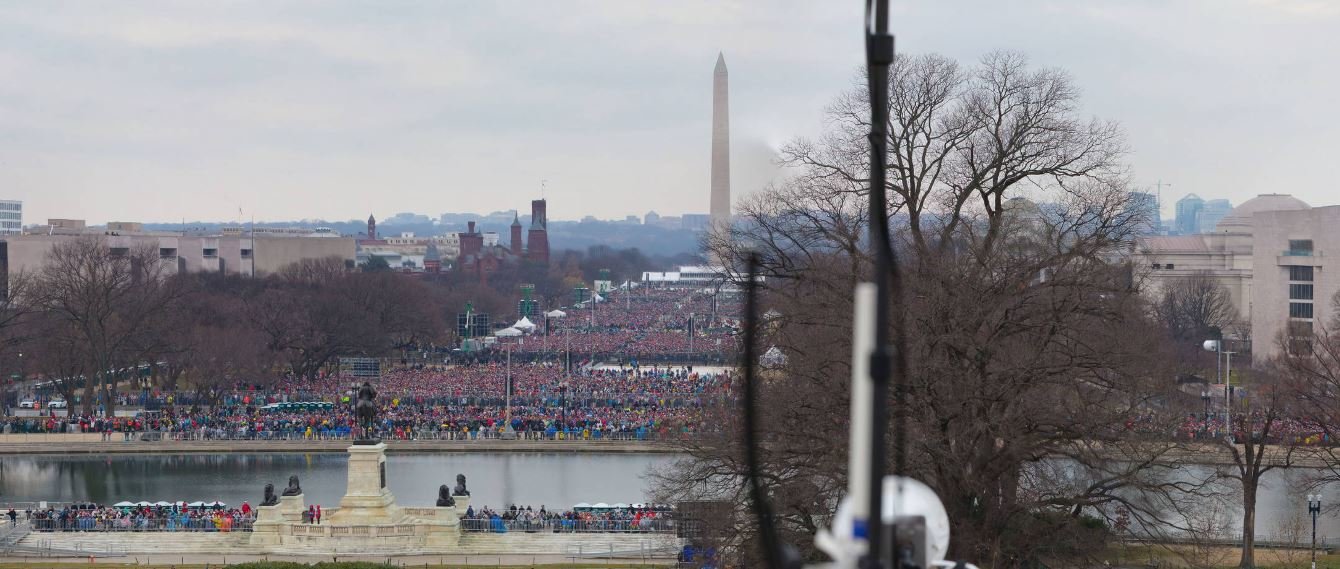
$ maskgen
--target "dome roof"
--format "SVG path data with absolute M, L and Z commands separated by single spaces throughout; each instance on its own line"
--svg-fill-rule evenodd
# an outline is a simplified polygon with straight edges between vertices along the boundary
M 1216 226 L 1216 230 L 1228 226 L 1245 226 L 1250 224 L 1252 215 L 1259 212 L 1274 211 L 1307 210 L 1311 208 L 1308 204 L 1288 194 L 1261 194 L 1233 208 Z

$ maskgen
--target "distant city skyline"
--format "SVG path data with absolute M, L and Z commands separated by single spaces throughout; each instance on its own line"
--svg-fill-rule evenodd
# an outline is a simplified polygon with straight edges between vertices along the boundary
M 358 218 L 370 211 L 491 210 L 543 196 L 552 200 L 554 219 L 709 212 L 712 63 L 724 51 L 731 65 L 731 187 L 736 202 L 779 177 L 774 151 L 793 137 L 821 135 L 825 107 L 854 86 L 863 52 L 858 32 L 863 3 L 785 0 L 762 7 L 751 3 L 702 1 L 632 3 L 608 0 L 517 5 L 450 1 L 417 4 L 328 1 L 319 12 L 284 2 L 90 4 L 54 1 L 0 4 L 0 74 L 17 79 L 0 85 L 0 198 L 22 200 L 28 223 L 58 217 L 106 221 L 228 220 L 240 219 Z M 893 27 L 901 53 L 939 52 L 968 65 L 989 51 L 1008 48 L 1029 56 L 1034 66 L 1062 68 L 1083 91 L 1081 112 L 1124 125 L 1133 187 L 1150 190 L 1163 179 L 1162 215 L 1169 216 L 1176 198 L 1191 193 L 1242 202 L 1259 193 L 1290 193 L 1314 205 L 1332 203 L 1332 142 L 1340 138 L 1340 108 L 1328 103 L 1340 77 L 1328 71 L 1340 53 L 1331 33 L 1340 22 L 1340 4 L 1302 0 L 1190 0 L 1186 2 L 910 1 L 894 3 Z

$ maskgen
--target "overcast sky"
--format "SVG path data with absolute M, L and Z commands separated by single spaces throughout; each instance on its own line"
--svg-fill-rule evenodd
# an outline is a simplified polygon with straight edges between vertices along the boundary
M 527 207 L 545 179 L 552 218 L 708 211 L 711 81 L 717 50 L 724 51 L 731 79 L 733 188 L 736 198 L 774 179 L 773 150 L 790 137 L 819 131 L 824 106 L 849 85 L 861 61 L 861 0 L 428 2 L 364 1 L 77 2 L 0 0 L 0 198 L 24 200 L 26 224 L 52 217 L 137 221 L 329 218 L 347 219 L 401 212 L 488 211 Z M 1340 203 L 1336 183 L 1340 146 L 1340 2 L 1329 0 L 893 0 L 899 52 L 939 52 L 969 63 L 994 48 L 1022 51 L 1037 65 L 1065 67 L 1083 90 L 1086 112 L 1125 125 L 1136 181 L 1149 187 L 1164 179 L 1164 207 L 1188 192 L 1240 201 L 1259 193 L 1289 192 L 1315 205 Z

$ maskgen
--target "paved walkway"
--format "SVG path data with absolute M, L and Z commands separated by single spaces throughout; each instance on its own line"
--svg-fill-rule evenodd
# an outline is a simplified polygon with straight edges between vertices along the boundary
M 127 565 L 168 567 L 222 565 L 261 561 L 289 561 L 309 564 L 327 561 L 361 561 L 386 563 L 408 567 L 419 566 L 461 566 L 532 567 L 549 565 L 612 566 L 628 567 L 635 566 L 666 566 L 675 564 L 675 558 L 624 558 L 606 559 L 552 555 L 458 555 L 346 556 L 226 555 L 219 554 L 181 555 L 133 555 L 106 557 L 52 557 L 0 556 L 0 564 L 25 563 L 68 566 L 109 565 Z
M 116 437 L 110 442 L 102 441 L 99 434 L 1 434 L 0 439 L 0 455 L 25 454 L 110 454 L 133 453 L 304 452 L 343 452 L 352 444 L 347 440 L 286 440 L 170 441 L 123 441 Z M 672 444 L 644 441 L 577 441 L 493 440 L 459 440 L 387 441 L 388 453 L 500 452 L 674 453 L 679 451 Z

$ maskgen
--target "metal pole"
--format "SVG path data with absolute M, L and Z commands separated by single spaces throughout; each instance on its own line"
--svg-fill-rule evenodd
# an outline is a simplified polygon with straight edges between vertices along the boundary
M 1308 495 L 1308 508 L 1312 518 L 1312 532 L 1311 555 L 1311 567 L 1315 569 L 1316 565 L 1316 530 L 1317 516 L 1319 515 L 1321 507 L 1321 495 Z
M 1228 351 L 1224 351 L 1226 364 L 1225 371 L 1225 424 L 1228 429 L 1228 436 L 1232 437 L 1233 431 L 1231 424 L 1231 390 L 1230 386 L 1231 378 L 1231 356 L 1234 352 Z
M 889 390 L 893 368 L 906 369 L 902 354 L 890 351 L 890 323 L 898 325 L 902 322 L 891 322 L 891 297 L 898 293 L 893 273 L 897 268 L 894 262 L 887 213 L 886 162 L 888 150 L 889 98 L 889 75 L 894 56 L 894 39 L 888 32 L 888 0 L 873 0 L 873 13 L 867 13 L 867 18 L 874 17 L 873 28 L 866 22 L 866 54 L 870 108 L 870 164 L 869 191 L 870 241 L 874 256 L 873 278 L 877 290 L 874 322 L 875 334 L 869 369 L 871 385 L 869 401 L 862 403 L 871 407 L 870 463 L 867 532 L 868 552 L 863 567 L 880 568 L 887 557 L 896 566 L 896 556 L 882 550 L 884 533 L 883 520 L 883 479 L 887 473 L 888 451 L 886 440 L 889 426 Z M 897 429 L 894 444 L 899 450 L 896 454 L 895 474 L 903 474 L 903 429 Z M 901 382 L 895 404 L 900 427 L 903 417 Z

